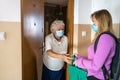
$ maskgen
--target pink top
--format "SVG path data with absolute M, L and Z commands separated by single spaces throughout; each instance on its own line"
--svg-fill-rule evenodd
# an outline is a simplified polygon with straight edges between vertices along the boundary
M 94 53 L 94 44 L 90 46 L 89 45 L 88 52 L 88 58 L 87 58 L 80 56 L 78 58 L 76 62 L 76 66 L 78 66 L 78 67 L 87 69 L 88 73 L 87 77 L 88 76 L 93 76 L 101 80 L 104 80 L 104 76 L 102 70 L 102 66 L 105 65 L 105 66 L 109 72 L 110 70 L 110 66 L 112 59 L 113 55 L 114 57 L 116 45 L 114 38 L 113 38 L 108 34 L 103 34 L 99 39 L 99 41 L 97 47 L 96 53 Z

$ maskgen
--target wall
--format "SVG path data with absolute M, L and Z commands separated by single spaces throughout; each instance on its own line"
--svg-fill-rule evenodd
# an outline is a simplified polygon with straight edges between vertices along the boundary
M 90 28 L 92 21 L 91 23 L 90 17 L 91 13 L 97 10 L 102 9 L 108 9 L 112 16 L 113 20 L 113 25 L 114 33 L 119 39 L 120 35 L 120 10 L 119 12 L 120 5 L 119 0 L 116 0 L 114 3 L 114 0 L 99 0 L 101 1 L 95 0 L 90 0 L 86 2 L 85 0 L 75 0 L 74 7 L 74 40 L 73 53 L 78 53 L 84 56 L 87 56 L 87 49 L 90 44 L 91 44 L 91 39 L 92 41 L 94 33 L 91 29 L 91 26 Z M 86 36 L 82 37 L 82 31 L 86 31 Z
M 111 13 L 113 22 L 113 27 L 114 33 L 119 39 L 120 37 L 120 32 L 119 34 L 120 31 L 120 27 L 119 29 L 120 25 L 120 9 L 119 11 L 120 7 L 120 3 L 119 0 L 113 1 L 115 0 L 103 0 L 97 1 L 99 0 L 93 0 L 93 3 L 92 12 L 98 10 L 102 9 L 106 9 Z
M 119 0 L 114 0 L 116 1 L 112 0 L 103 0 L 97 1 L 99 0 L 93 0 L 93 3 L 92 12 L 100 9 L 107 9 L 111 14 L 113 19 L 113 23 L 119 23 L 120 21 L 120 9 L 119 11 L 120 7 L 120 3 Z
M 4 32 L 6 33 L 5 38 L 7 39 L 3 40 L 0 40 L 0 80 L 22 80 L 22 70 L 21 55 L 22 51 L 21 53 L 21 30 L 20 13 L 20 0 L 0 0 L 0 32 Z
M 78 53 L 83 56 L 87 56 L 87 51 L 88 47 L 91 43 L 91 28 L 89 24 L 79 24 L 78 27 L 79 27 L 78 30 L 78 35 L 79 33 L 78 40 Z M 86 36 L 82 36 L 82 32 L 85 31 L 86 31 Z
M 92 0 L 88 0 L 87 2 L 84 0 L 75 0 L 74 6 L 75 4 L 74 9 L 74 42 L 73 49 L 73 53 L 78 53 L 84 56 L 87 56 L 87 49 L 91 42 L 90 38 L 91 40 L 91 35 L 90 20 L 90 16 L 92 9 Z M 86 36 L 83 37 L 82 35 L 82 31 L 85 31 L 86 32 Z
M 16 22 L 20 22 L 20 0 L 0 0 L 0 21 L 5 21 Z

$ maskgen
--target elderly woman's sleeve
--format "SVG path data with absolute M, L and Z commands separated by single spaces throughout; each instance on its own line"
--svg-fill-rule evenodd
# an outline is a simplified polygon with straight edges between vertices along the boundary
M 51 44 L 52 42 L 49 36 L 48 35 L 45 39 L 45 51 L 52 49 L 51 45 L 52 46 Z

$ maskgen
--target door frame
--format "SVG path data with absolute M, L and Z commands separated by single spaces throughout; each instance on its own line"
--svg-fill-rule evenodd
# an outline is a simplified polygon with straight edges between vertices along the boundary
M 68 4 L 67 15 L 67 21 L 68 31 L 67 36 L 68 34 L 68 52 L 71 56 L 73 52 L 73 37 L 74 33 L 73 35 L 74 27 L 74 0 L 68 0 Z M 66 80 L 70 80 L 69 77 L 68 69 L 68 65 L 67 64 L 66 75 Z

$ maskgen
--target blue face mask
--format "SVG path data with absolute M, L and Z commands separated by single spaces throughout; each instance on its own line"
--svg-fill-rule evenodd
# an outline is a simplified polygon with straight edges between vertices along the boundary
M 60 31 L 56 31 L 56 36 L 58 37 L 62 37 L 64 35 L 64 31 L 62 30 L 58 30 Z
M 92 25 L 92 30 L 95 32 L 99 31 L 98 30 L 98 26 L 97 26 L 93 24 Z

